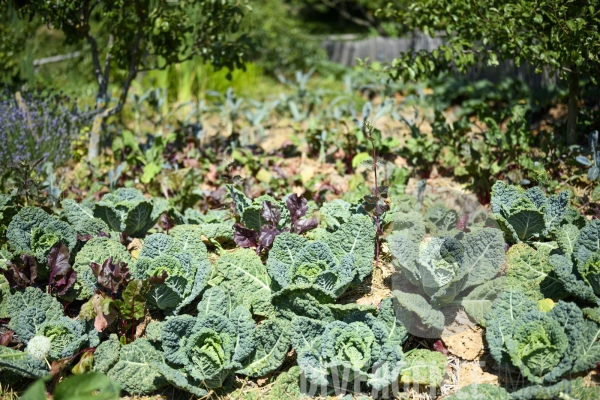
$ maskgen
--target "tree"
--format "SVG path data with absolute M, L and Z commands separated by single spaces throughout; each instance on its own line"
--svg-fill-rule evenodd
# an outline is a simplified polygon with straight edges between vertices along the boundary
M 379 35 L 384 37 L 397 35 L 399 29 L 398 24 L 382 15 L 376 15 L 376 11 L 389 3 L 389 0 L 292 0 L 295 7 L 307 11 L 311 11 L 308 16 L 313 17 L 316 15 L 322 18 L 322 24 L 326 24 L 329 29 L 331 29 L 331 23 L 336 23 L 331 17 L 331 13 L 349 25 L 356 29 L 375 32 Z M 394 6 L 402 6 L 410 1 L 409 0 L 395 0 Z M 314 24 L 314 21 L 308 21 L 309 18 L 305 18 L 310 24 Z
M 13 0 L 8 4 L 23 18 L 40 17 L 49 28 L 62 30 L 68 43 L 87 43 L 92 59 L 95 79 L 98 85 L 95 107 L 91 114 L 94 118 L 90 135 L 88 158 L 93 159 L 99 155 L 100 134 L 103 120 L 120 112 L 126 102 L 131 83 L 140 72 L 155 69 L 162 69 L 169 65 L 191 59 L 198 56 L 210 62 L 216 67 L 243 68 L 243 58 L 248 52 L 250 44 L 245 35 L 235 35 L 243 17 L 243 6 L 236 0 Z M 111 101 L 109 86 L 112 82 L 118 84 L 119 95 L 115 103 Z M 110 82 L 112 75 L 117 77 Z
M 560 78 L 567 80 L 569 89 L 568 101 L 569 109 L 567 124 L 567 144 L 575 144 L 577 140 L 578 97 L 580 90 L 580 78 L 587 77 L 595 84 L 600 67 L 600 0 L 418 0 L 406 7 L 398 7 L 392 4 L 386 9 L 378 11 L 390 16 L 395 16 L 397 21 L 412 29 L 419 29 L 432 36 L 444 31 L 447 39 L 444 45 L 429 53 L 424 51 L 403 53 L 391 65 L 389 71 L 393 78 L 413 79 L 430 75 L 440 70 L 454 68 L 462 72 L 479 62 L 486 62 L 491 66 L 498 65 L 498 59 L 513 59 L 517 65 L 526 62 L 534 66 L 538 73 L 545 67 L 557 72 Z

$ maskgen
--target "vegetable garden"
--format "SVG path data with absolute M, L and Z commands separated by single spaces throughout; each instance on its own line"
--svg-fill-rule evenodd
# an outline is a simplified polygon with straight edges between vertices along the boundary
M 302 399 L 600 399 L 600 211 L 597 59 L 598 1 L 473 2 L 434 0 L 395 2 L 292 0 L 277 8 L 272 1 L 78 2 L 12 1 L 0 5 L 0 55 L 4 86 L 0 102 L 0 399 Z M 391 64 L 368 61 L 348 68 L 325 61 L 315 36 L 337 30 L 394 37 L 416 29 L 435 37 L 442 30 L 452 33 L 437 50 L 402 53 Z M 507 77 L 498 82 L 466 80 L 460 73 L 486 62 L 491 69 L 499 58 L 525 62 L 556 77 L 557 84 L 535 89 L 519 78 Z M 30 57 L 48 57 L 48 42 L 69 53 L 53 68 Z

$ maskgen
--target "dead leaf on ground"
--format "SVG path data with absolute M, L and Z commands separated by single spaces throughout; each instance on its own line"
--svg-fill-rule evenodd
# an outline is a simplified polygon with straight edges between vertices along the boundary
M 586 387 L 596 387 L 600 385 L 600 377 L 595 369 L 592 369 L 584 378 L 583 386 Z
M 127 249 L 130 253 L 133 258 L 137 260 L 138 257 L 142 249 L 143 245 L 143 241 L 135 237 L 127 247 Z
M 144 319 L 137 324 L 136 327 L 135 337 L 137 338 L 141 337 L 144 332 L 146 327 L 152 320 L 152 319 L 149 313 L 146 313 Z

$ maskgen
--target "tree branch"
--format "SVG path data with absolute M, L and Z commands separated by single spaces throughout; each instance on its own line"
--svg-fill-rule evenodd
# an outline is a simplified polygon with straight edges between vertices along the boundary
M 162 66 L 154 65 L 156 66 L 147 67 L 143 68 L 139 68 L 137 72 L 145 72 L 157 70 L 160 71 L 164 70 L 171 65 L 170 63 Z M 178 58 L 177 63 L 180 63 L 191 60 L 194 57 L 198 55 L 193 53 L 182 58 Z
M 47 64 L 59 62 L 66 60 L 67 60 L 78 57 L 82 54 L 82 52 L 78 50 L 70 53 L 48 57 L 33 60 L 33 66 L 36 67 Z
M 104 93 L 102 92 L 103 84 L 104 79 L 99 59 L 97 41 L 87 32 L 86 38 L 91 47 L 91 52 L 94 69 L 94 74 L 95 74 L 99 89 L 98 93 L 98 97 L 103 98 Z
M 365 9 L 361 7 L 361 10 L 366 17 L 366 19 L 362 19 L 354 16 L 347 10 L 346 3 L 345 1 L 341 1 L 321 0 L 323 4 L 330 8 L 337 10 L 343 18 L 357 25 L 366 27 L 371 28 L 375 28 L 381 36 L 387 36 L 387 34 L 381 27 L 373 17 L 368 14 Z
M 99 2 L 97 1 L 90 6 L 89 2 L 86 1 L 83 6 L 82 15 L 82 19 L 78 22 L 83 26 L 87 26 L 86 39 L 90 45 L 94 72 L 98 86 L 98 91 L 96 101 L 96 107 L 104 108 L 106 105 L 107 77 L 103 73 L 100 62 L 98 50 L 98 45 L 96 39 L 91 35 L 89 23 L 92 11 Z
M 387 37 L 389 35 L 385 31 L 381 26 L 380 22 L 362 6 L 358 4 L 357 3 L 357 7 L 362 13 L 365 17 L 372 25 L 378 32 L 381 36 Z
M 114 38 L 112 34 L 109 35 L 108 45 L 108 49 L 106 55 L 104 72 L 103 77 L 103 87 L 101 88 L 101 92 L 106 93 L 108 89 L 108 87 L 110 68 L 111 60 L 112 56 L 110 52 L 111 46 L 112 48 Z
M 137 76 L 138 70 L 138 56 L 141 38 L 142 36 L 144 24 L 144 20 L 142 16 L 142 12 L 139 8 L 139 2 L 136 0 L 135 2 L 138 13 L 138 27 L 132 48 L 128 74 L 123 86 L 119 100 L 116 106 L 108 110 L 104 114 L 104 118 L 119 113 L 122 109 L 127 99 L 127 95 L 133 79 Z

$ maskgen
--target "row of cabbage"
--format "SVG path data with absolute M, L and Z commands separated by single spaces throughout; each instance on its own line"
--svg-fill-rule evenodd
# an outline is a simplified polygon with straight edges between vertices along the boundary
M 503 376 L 515 373 L 511 393 L 492 385 L 473 385 L 456 393 L 453 398 L 550 398 L 596 398 L 600 393 L 597 387 L 583 388 L 581 375 L 593 369 L 600 359 L 600 220 L 584 218 L 571 204 L 569 191 L 547 195 L 539 186 L 527 190 L 497 181 L 493 187 L 490 215 L 483 216 L 478 224 L 466 226 L 454 210 L 436 206 L 423 213 L 407 212 L 387 240 L 401 274 L 399 291 L 393 292 L 400 305 L 397 314 L 411 333 L 418 327 L 418 331 L 429 337 L 440 335 L 448 323 L 449 310 L 457 304 L 474 320 L 486 329 L 486 346 Z M 496 237 L 499 230 L 504 238 Z
M 337 200 L 319 207 L 294 194 L 278 200 L 265 195 L 253 200 L 230 187 L 234 211 L 211 211 L 205 214 L 190 209 L 181 214 L 162 199 L 148 199 L 135 189 L 119 189 L 96 202 L 80 203 L 66 199 L 57 215 L 37 207 L 19 207 L 12 196 L 4 195 L 0 201 L 0 223 L 7 243 L 0 252 L 5 267 L 0 282 L 0 318 L 10 319 L 8 326 L 22 345 L 20 349 L 0 346 L 0 364 L 8 373 L 1 377 L 4 384 L 48 375 L 50 362 L 94 352 L 87 369 L 105 373 L 129 393 L 144 394 L 171 385 L 200 397 L 231 383 L 235 375 L 261 378 L 284 368 L 294 360 L 312 385 L 333 387 L 338 367 L 343 367 L 348 381 L 357 381 L 375 397 L 410 374 L 405 367 L 416 357 L 434 358 L 439 353 L 402 351 L 408 335 L 416 326 L 438 336 L 445 326 L 445 306 L 458 302 L 477 323 L 485 327 L 489 351 L 499 366 L 521 373 L 528 385 L 509 394 L 495 387 L 496 395 L 515 398 L 547 398 L 574 390 L 569 374 L 592 370 L 600 359 L 600 221 L 584 219 L 570 204 L 568 192 L 547 196 L 540 188 L 525 190 L 499 182 L 494 186 L 491 217 L 467 227 L 455 211 L 434 206 L 429 213 L 415 212 L 414 201 L 399 201 L 381 219 L 391 232 L 385 236 L 401 280 L 408 282 L 375 307 L 339 300 L 371 275 L 376 253 L 376 225 L 361 205 Z M 473 387 L 454 394 L 472 396 Z

